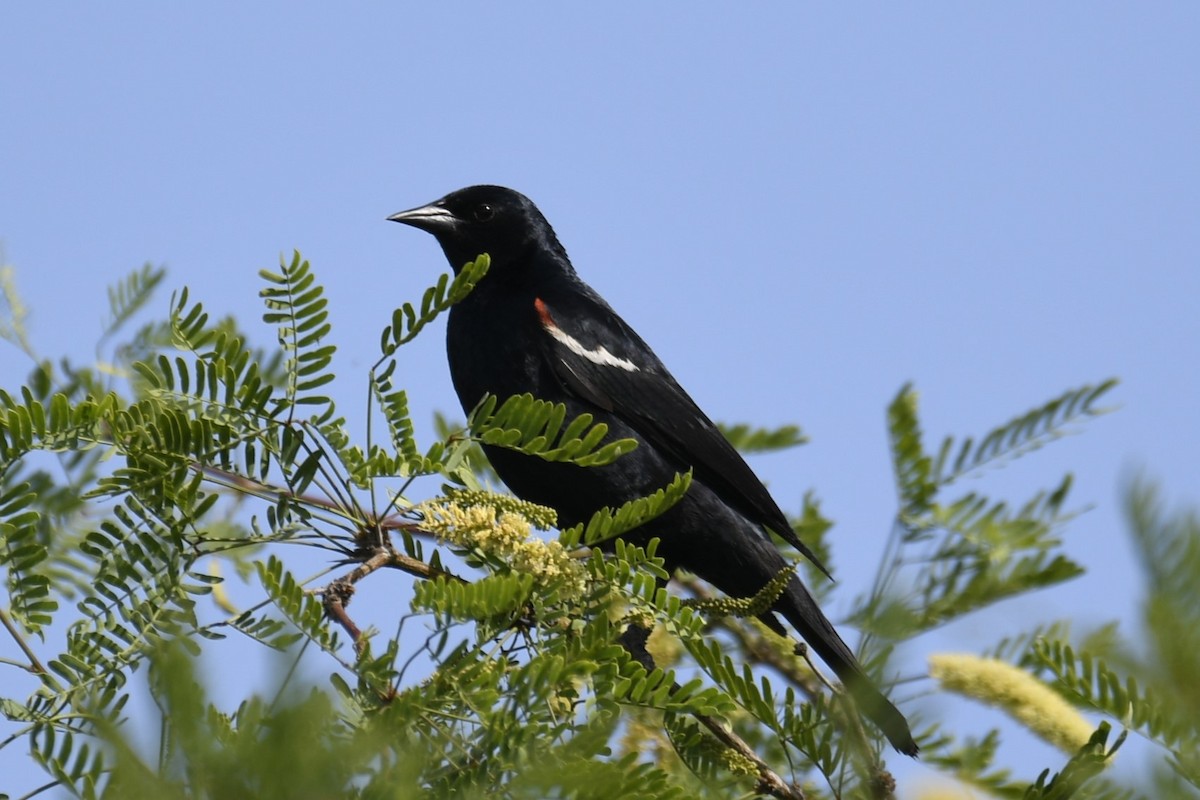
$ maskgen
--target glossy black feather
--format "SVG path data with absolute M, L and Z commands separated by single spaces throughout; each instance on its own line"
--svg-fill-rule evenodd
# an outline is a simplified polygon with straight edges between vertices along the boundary
M 548 349 L 547 356 L 565 385 L 599 407 L 608 409 L 626 421 L 646 440 L 684 467 L 694 469 L 694 477 L 715 490 L 723 499 L 748 518 L 774 531 L 828 575 L 828 571 L 813 552 L 796 536 L 781 509 L 739 453 L 671 375 L 639 336 L 590 289 L 586 291 L 548 292 L 540 299 L 555 327 L 590 351 L 600 350 L 635 365 L 636 370 L 602 364 L 580 355 L 549 334 L 542 336 L 542 345 Z
M 821 566 L 798 538 L 760 480 L 641 339 L 592 289 L 580 280 L 548 222 L 525 196 L 503 187 L 479 186 L 457 191 L 433 203 L 388 218 L 432 232 L 455 270 L 484 252 L 492 258 L 491 270 L 469 296 L 450 311 L 446 340 L 451 376 L 464 411 L 472 409 L 486 392 L 502 398 L 525 393 L 566 405 L 569 419 L 586 412 L 608 425 L 610 438 L 636 438 L 639 448 L 607 466 L 588 468 L 549 462 L 502 448 L 484 447 L 496 472 L 517 496 L 557 509 L 562 527 L 584 522 L 601 506 L 615 507 L 666 486 L 680 471 L 693 470 L 692 488 L 678 504 L 625 537 L 640 543 L 657 536 L 668 569 L 687 568 L 733 597 L 751 597 L 787 565 L 763 529 L 770 528 Z M 900 751 L 913 756 L 918 750 L 904 718 L 873 684 L 797 576 L 762 620 L 780 633 L 784 630 L 775 613 L 784 617 L 843 681 L 862 710 Z

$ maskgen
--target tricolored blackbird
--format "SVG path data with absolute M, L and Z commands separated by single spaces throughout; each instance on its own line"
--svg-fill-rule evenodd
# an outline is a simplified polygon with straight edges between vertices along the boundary
M 555 462 L 497 447 L 483 448 L 498 475 L 518 497 L 556 509 L 562 527 L 584 522 L 601 506 L 615 507 L 661 488 L 681 472 L 692 469 L 694 479 L 686 496 L 668 511 L 625 537 L 640 543 L 657 536 L 668 569 L 687 568 L 734 598 L 753 596 L 787 565 L 764 530 L 769 528 L 825 570 L 797 536 L 761 481 L 639 336 L 593 289 L 579 278 L 549 223 L 528 197 L 498 186 L 473 186 L 388 218 L 432 233 L 455 271 L 484 252 L 491 257 L 490 271 L 449 314 L 447 345 L 451 376 L 463 409 L 470 412 L 487 392 L 504 399 L 523 393 L 567 405 L 567 420 L 586 412 L 608 425 L 610 437 L 637 439 L 638 447 L 606 467 L 585 467 Z M 904 716 L 875 687 L 798 577 L 794 577 L 762 621 L 781 634 L 785 631 L 774 613 L 782 615 L 843 681 L 861 709 L 900 752 L 915 756 L 917 749 Z

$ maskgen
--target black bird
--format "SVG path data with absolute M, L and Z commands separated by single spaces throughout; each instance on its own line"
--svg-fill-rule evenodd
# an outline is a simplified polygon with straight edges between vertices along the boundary
M 605 467 L 586 467 L 551 462 L 498 447 L 484 447 L 497 474 L 518 497 L 556 509 L 563 527 L 587 521 L 600 506 L 615 507 L 663 487 L 681 471 L 694 470 L 690 490 L 679 503 L 626 538 L 641 542 L 657 536 L 668 569 L 687 568 L 733 597 L 752 597 L 787 565 L 763 528 L 775 532 L 824 570 L 813 554 L 795 535 L 785 516 L 756 475 L 633 329 L 577 274 L 547 220 L 527 197 L 511 189 L 476 185 L 388 218 L 429 232 L 437 239 L 454 271 L 484 252 L 492 258 L 489 273 L 449 314 L 447 345 L 451 376 L 462 407 L 469 412 L 487 392 L 504 399 L 523 393 L 567 405 L 567 420 L 586 412 L 608 425 L 611 437 L 637 439 L 638 448 Z M 801 581 L 794 576 L 774 606 L 841 679 L 860 707 L 900 752 L 914 756 L 918 750 L 904 717 L 876 688 Z M 781 634 L 785 631 L 773 612 L 766 613 L 762 621 Z

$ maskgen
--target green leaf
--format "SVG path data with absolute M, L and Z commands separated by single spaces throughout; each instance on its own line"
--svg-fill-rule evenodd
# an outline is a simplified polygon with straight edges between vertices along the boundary
M 1107 723 L 1102 722 L 1090 741 L 1076 755 L 1071 758 L 1060 772 L 1051 777 L 1048 769 L 1041 773 L 1034 784 L 1029 787 L 1024 796 L 1024 800 L 1064 800 L 1079 794 L 1084 785 L 1103 771 L 1127 737 L 1125 731 L 1120 735 L 1110 748 L 1106 748 L 1107 739 L 1111 731 L 1111 726 Z
M 683 498 L 691 486 L 692 474 L 690 470 L 676 476 L 669 485 L 646 497 L 628 501 L 615 511 L 606 507 L 597 510 L 586 524 L 579 524 L 563 532 L 561 539 L 566 547 L 574 547 L 581 543 L 590 547 L 615 538 L 663 514 Z
M 580 415 L 560 432 L 565 415 L 565 405 L 535 399 L 531 394 L 524 394 L 510 398 L 497 408 L 495 398 L 488 395 L 470 415 L 468 427 L 474 437 L 484 444 L 507 448 L 554 462 L 568 462 L 583 466 L 601 466 L 611 463 L 637 446 L 636 439 L 618 439 L 606 442 L 607 424 L 601 423 L 593 424 L 591 414 Z
M 281 260 L 281 273 L 260 270 L 260 276 L 268 285 L 259 292 L 266 307 L 262 320 L 277 327 L 278 341 L 286 360 L 286 389 L 278 410 L 291 414 L 297 406 L 319 406 L 312 416 L 318 423 L 332 418 L 334 411 L 332 400 L 316 391 L 334 380 L 329 370 L 336 348 L 332 345 L 320 345 L 331 333 L 323 287 L 317 283 L 308 261 L 295 251 L 290 262 Z
M 887 417 L 894 473 L 901 504 L 901 517 L 914 517 L 927 510 L 937 491 L 937 484 L 933 477 L 932 460 L 925 451 L 922 442 L 922 433 L 918 419 L 918 395 L 910 384 L 905 384 L 889 406 Z
M 384 358 L 389 357 L 401 346 L 411 341 L 424 327 L 449 308 L 463 299 L 486 274 L 490 266 L 490 259 L 487 254 L 482 254 L 473 261 L 466 263 L 451 281 L 449 274 L 443 274 L 435 285 L 424 292 L 419 311 L 406 302 L 394 312 L 391 324 L 384 329 L 381 338 L 381 348 Z
M 166 270 L 146 265 L 132 272 L 119 282 L 108 287 L 108 294 L 110 317 L 104 326 L 102 337 L 112 336 L 135 314 L 144 307 L 166 275 Z
M 1096 403 L 1117 385 L 1117 379 L 1111 378 L 1096 385 L 1087 385 L 1068 391 L 1040 406 L 1030 410 L 989 432 L 977 442 L 969 436 L 957 444 L 951 436 L 944 440 L 931 471 L 938 485 L 945 485 L 994 463 L 1017 458 L 1067 434 L 1069 425 L 1082 419 L 1106 413 L 1110 410 L 1096 407 Z
M 809 441 L 797 425 L 787 425 L 776 428 L 757 428 L 746 424 L 730 425 L 718 423 L 718 428 L 736 449 L 743 453 L 747 454 L 776 451 L 802 445 Z

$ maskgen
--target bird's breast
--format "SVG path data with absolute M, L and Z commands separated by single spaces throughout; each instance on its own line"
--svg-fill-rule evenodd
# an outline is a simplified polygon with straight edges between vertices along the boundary
M 451 377 L 464 410 L 469 412 L 486 392 L 504 400 L 511 396 L 528 392 L 538 396 L 557 387 L 557 381 L 547 368 L 542 350 L 534 345 L 544 333 L 540 330 L 531 298 L 527 311 L 515 303 L 468 304 L 469 299 L 451 310 L 447 330 L 447 350 Z M 559 398 L 544 397 L 550 401 Z

